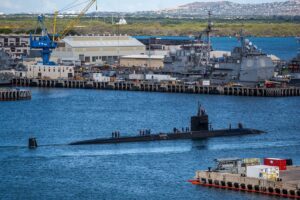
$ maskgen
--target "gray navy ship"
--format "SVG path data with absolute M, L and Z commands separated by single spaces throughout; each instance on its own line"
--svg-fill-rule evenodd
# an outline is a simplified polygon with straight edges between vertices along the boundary
M 290 61 L 288 65 L 288 66 L 290 73 L 290 79 L 289 84 L 297 86 L 300 86 L 300 47 L 298 50 L 297 56 Z M 300 43 L 300 38 L 297 38 L 299 45 Z
M 0 49 L 0 86 L 7 86 L 11 85 L 11 82 L 14 77 L 15 77 L 17 71 L 19 74 L 27 70 L 26 69 L 26 68 L 22 63 L 15 60 L 11 58 L 9 54 L 8 54 L 3 50 Z
M 164 67 L 163 71 L 169 73 L 193 74 L 198 74 L 204 77 L 208 74 L 212 66 L 210 62 L 210 53 L 212 49 L 210 38 L 211 33 L 213 30 L 213 24 L 211 20 L 211 12 L 208 12 L 208 23 L 206 29 L 201 32 L 199 36 L 195 38 L 196 39 L 189 44 L 182 45 L 180 48 L 170 50 L 169 54 L 165 56 L 164 63 Z
M 264 82 L 266 80 L 270 80 L 274 76 L 275 66 L 271 58 L 266 54 L 262 52 L 249 40 L 245 38 L 241 30 L 240 38 L 241 46 L 233 49 L 230 56 L 225 56 L 221 59 L 215 62 L 213 71 L 211 75 L 211 79 L 212 83 L 219 84 L 225 84 L 230 82 L 234 82 L 244 84 L 244 85 L 253 84 L 260 82 Z
M 11 59 L 7 53 L 2 50 L 0 50 L 0 86 L 6 85 L 10 85 L 11 81 L 14 76 L 14 74 L 11 70 L 14 63 L 12 59 Z
M 211 57 L 212 49 L 210 36 L 213 31 L 213 24 L 211 20 L 211 13 L 209 12 L 208 24 L 206 28 L 195 41 L 190 44 L 183 45 L 177 49 L 171 50 L 164 60 L 165 64 L 163 71 L 167 73 L 179 73 L 186 76 L 192 76 L 197 74 L 200 79 L 210 79 L 211 84 L 226 84 L 234 82 L 246 85 L 250 85 L 267 80 L 269 80 L 274 76 L 275 66 L 270 57 L 258 49 L 254 44 L 244 37 L 243 30 L 240 34 L 240 38 L 241 46 L 235 47 L 232 51 L 230 56 L 225 55 L 221 58 L 215 59 Z

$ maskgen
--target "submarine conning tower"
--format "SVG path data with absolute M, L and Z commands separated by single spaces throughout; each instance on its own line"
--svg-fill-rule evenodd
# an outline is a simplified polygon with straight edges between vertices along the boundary
M 207 114 L 206 113 L 204 108 L 200 105 L 198 107 L 198 112 L 196 116 L 192 116 L 191 119 L 191 131 L 208 131 L 209 129 L 209 119 Z

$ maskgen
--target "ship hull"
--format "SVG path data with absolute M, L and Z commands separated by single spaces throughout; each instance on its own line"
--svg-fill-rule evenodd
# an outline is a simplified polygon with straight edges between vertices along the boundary
M 0 80 L 0 86 L 11 86 L 12 84 L 10 80 Z

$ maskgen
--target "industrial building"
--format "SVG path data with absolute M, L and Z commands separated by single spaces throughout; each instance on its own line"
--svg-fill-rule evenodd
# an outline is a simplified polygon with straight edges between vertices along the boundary
M 92 64 L 101 63 L 113 64 L 117 62 L 120 56 L 128 55 L 145 54 L 145 46 L 135 38 L 125 35 L 110 35 L 108 36 L 69 36 L 63 39 L 56 50 L 53 51 L 52 58 L 61 60 L 62 63 L 67 62 L 72 62 L 79 61 L 87 63 L 94 63 Z
M 162 55 L 129 55 L 127 56 L 122 56 L 120 59 L 120 65 L 126 67 L 142 67 L 154 69 L 160 69 L 164 67 L 164 56 Z
M 73 78 L 74 76 L 74 67 L 72 66 L 52 65 L 44 65 L 40 63 L 34 63 L 30 64 L 26 64 L 27 68 L 27 73 L 26 77 L 29 78 L 33 78 L 52 79 L 64 79 Z
M 2 49 L 13 59 L 20 59 L 24 56 L 26 56 L 28 55 L 30 50 L 29 45 L 29 35 L 13 35 L 15 34 L 3 35 L 4 34 L 0 35 L 0 49 Z

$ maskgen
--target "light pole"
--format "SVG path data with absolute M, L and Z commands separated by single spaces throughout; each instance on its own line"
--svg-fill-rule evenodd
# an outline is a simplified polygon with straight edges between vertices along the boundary
M 150 53 L 151 49 L 151 36 L 149 37 L 148 46 L 148 68 L 150 68 L 151 62 L 151 51 Z

